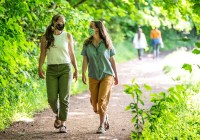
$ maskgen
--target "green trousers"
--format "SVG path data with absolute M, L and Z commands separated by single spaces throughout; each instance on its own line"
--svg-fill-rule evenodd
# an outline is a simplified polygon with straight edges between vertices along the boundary
M 66 121 L 69 107 L 70 85 L 71 87 L 72 80 L 71 63 L 67 64 L 60 64 L 48 65 L 46 75 L 46 82 L 47 92 L 48 102 L 53 112 L 58 115 L 59 120 L 64 121 Z

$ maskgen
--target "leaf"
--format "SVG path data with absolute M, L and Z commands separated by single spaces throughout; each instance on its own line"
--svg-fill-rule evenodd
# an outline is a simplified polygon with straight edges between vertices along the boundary
M 129 105 L 128 106 L 127 105 L 125 109 L 126 111 L 131 109 L 131 106 Z
M 191 74 L 192 70 L 192 66 L 189 64 L 185 64 L 181 67 L 186 70 L 188 70 Z
M 132 98 L 136 97 L 135 96 L 135 94 L 131 94 Z
M 144 84 L 144 88 L 148 91 L 152 90 L 151 86 L 150 86 L 146 84 Z
M 195 49 L 191 52 L 194 54 L 198 54 L 196 55 L 200 54 L 200 50 L 199 49 Z
M 200 48 L 200 42 L 196 42 L 195 44 L 197 48 Z
M 143 105 L 144 105 L 144 103 L 139 97 L 138 101 Z
M 166 93 L 164 92 L 160 92 L 159 95 L 163 97 L 161 98 L 165 98 L 166 97 Z
M 131 121 L 133 124 L 136 120 L 136 117 L 133 117 Z
M 185 90 L 184 86 L 180 85 L 176 85 L 176 89 L 180 92 Z
M 168 90 L 168 92 L 174 92 L 175 88 L 174 90 L 174 87 L 170 87 Z
M 135 79 L 132 79 L 131 83 L 134 83 L 135 81 Z
M 140 89 L 135 89 L 135 93 L 136 91 L 139 96 L 143 93 L 142 92 Z

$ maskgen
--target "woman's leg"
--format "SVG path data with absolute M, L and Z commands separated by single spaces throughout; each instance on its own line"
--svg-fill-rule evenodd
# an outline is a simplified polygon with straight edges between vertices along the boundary
M 159 44 L 157 44 L 156 47 L 156 58 L 159 58 Z
M 99 86 L 99 82 L 100 84 L 99 80 L 94 79 L 89 77 L 89 84 L 90 96 L 91 94 L 90 100 L 91 104 L 93 107 L 94 112 L 98 114 L 98 98 Z
M 64 124 L 67 119 L 68 112 L 69 108 L 69 102 L 70 92 L 70 88 L 72 80 L 72 77 L 71 68 L 70 64 L 62 64 L 64 65 L 59 65 L 59 74 L 60 72 L 59 78 L 59 82 L 58 80 L 59 86 L 59 101 L 60 105 L 59 112 L 59 120 L 61 120 L 61 124 L 66 125 Z
M 153 58 L 156 58 L 157 54 L 157 45 L 155 43 L 153 46 Z
M 138 53 L 138 58 L 140 61 L 141 57 L 141 50 L 139 49 L 137 49 Z
M 142 58 L 142 49 L 138 49 L 138 59 L 141 60 Z
M 107 113 L 107 110 L 110 97 L 111 90 L 113 83 L 113 76 L 106 76 L 105 78 L 100 81 L 99 94 L 98 100 L 98 104 L 100 119 L 100 126 L 103 126 L 104 128 L 105 121 L 105 117 Z
M 46 82 L 47 92 L 48 102 L 53 112 L 56 114 L 58 113 L 58 80 L 56 68 L 55 66 L 48 66 L 46 74 Z
M 142 47 L 141 49 L 141 57 L 143 57 L 144 53 L 144 49 Z

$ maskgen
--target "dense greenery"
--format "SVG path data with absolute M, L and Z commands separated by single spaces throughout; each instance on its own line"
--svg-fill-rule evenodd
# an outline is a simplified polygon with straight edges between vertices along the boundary
M 19 119 L 17 118 L 23 115 L 28 116 L 32 115 L 35 111 L 41 110 L 47 106 L 46 97 L 45 84 L 44 80 L 39 80 L 37 73 L 39 52 L 40 40 L 53 15 L 60 13 L 64 15 L 67 21 L 66 30 L 73 35 L 75 42 L 75 51 L 80 72 L 81 66 L 81 57 L 80 53 L 83 41 L 87 36 L 87 29 L 91 20 L 96 19 L 104 20 L 115 46 L 118 53 L 117 58 L 118 62 L 127 60 L 133 57 L 132 54 L 132 38 L 138 26 L 142 26 L 149 42 L 149 33 L 152 26 L 160 26 L 163 33 L 166 48 L 173 48 L 176 46 L 185 45 L 180 43 L 179 45 L 172 41 L 170 37 L 175 37 L 174 40 L 183 36 L 185 37 L 190 31 L 192 29 L 193 33 L 187 36 L 195 39 L 196 34 L 199 29 L 199 11 L 197 10 L 199 2 L 195 0 L 191 0 L 187 1 L 183 0 L 177 1 L 165 0 L 167 1 L 153 0 L 117 0 L 113 1 L 105 0 L 95 0 L 91 1 L 83 0 L 17 0 L 0 0 L 0 7 L 0 63 L 0 129 L 4 129 L 14 118 Z M 87 88 L 80 82 L 81 77 L 77 83 L 73 83 L 72 90 L 73 95 Z M 122 52 L 128 55 L 124 55 L 119 52 Z M 191 46 L 192 42 L 187 45 Z M 192 11 L 194 8 L 194 14 Z
M 158 139 L 188 139 L 195 140 L 200 138 L 200 125 L 199 121 L 200 115 L 200 92 L 199 88 L 200 84 L 200 76 L 199 74 L 200 70 L 200 66 L 199 60 L 200 56 L 195 54 L 200 54 L 200 44 L 198 41 L 196 44 L 197 47 L 192 51 L 193 53 L 187 51 L 183 48 L 169 55 L 165 58 L 163 62 L 164 66 L 163 71 L 172 78 L 175 82 L 180 83 L 170 88 L 166 91 L 162 91 L 159 93 L 151 93 L 151 97 L 150 101 L 154 105 L 149 109 L 144 109 L 140 106 L 145 104 L 143 100 L 145 98 L 141 95 L 145 92 L 142 87 L 133 81 L 131 85 L 125 85 L 125 93 L 130 94 L 133 98 L 133 102 L 128 105 L 126 109 L 131 110 L 133 117 L 132 121 L 134 125 L 134 129 L 131 134 L 131 139 L 147 139 L 151 140 Z M 145 89 L 152 89 L 147 86 L 144 84 Z M 170 63 L 176 59 L 177 63 Z
M 1 53 L 0 58 L 1 62 L 0 65 L 0 84 L 1 82 L 0 91 L 1 92 L 0 99 L 0 129 L 2 129 L 14 118 L 25 114 L 30 115 L 35 111 L 45 108 L 47 104 L 46 100 L 45 81 L 39 79 L 37 74 L 39 53 L 39 43 L 41 35 L 44 33 L 46 27 L 50 22 L 53 15 L 57 13 L 61 13 L 67 17 L 67 23 L 71 26 L 67 26 L 67 30 L 72 33 L 76 41 L 80 44 L 82 43 L 82 39 L 87 35 L 83 32 L 88 25 L 88 21 L 92 18 L 87 14 L 85 14 L 76 10 L 72 9 L 68 3 L 64 1 L 36 1 L 32 0 L 24 1 L 18 0 L 16 1 L 8 0 L 6 1 L 1 1 L 0 30 L 1 34 L 0 41 L 1 45 L 0 52 Z M 82 82 L 77 82 L 72 89 L 72 93 L 76 93 L 83 89 L 81 83 Z M 80 48 L 75 47 L 76 53 L 80 53 Z M 78 58 L 79 67 L 80 69 L 80 55 Z
M 128 105 L 126 109 L 131 111 L 133 115 L 132 122 L 134 125 L 134 129 L 131 134 L 131 139 L 142 139 L 146 140 L 147 139 L 151 140 L 158 139 L 188 139 L 195 140 L 200 138 L 200 125 L 199 120 L 200 114 L 198 96 L 199 98 L 199 88 L 200 84 L 198 83 L 194 85 L 188 84 L 190 85 L 177 85 L 168 89 L 168 92 L 152 93 L 151 96 L 152 96 L 151 101 L 154 105 L 148 110 L 140 107 L 139 109 L 140 104 L 144 105 L 145 104 L 142 99 L 142 92 L 141 88 L 138 84 L 133 82 L 132 85 L 125 85 L 125 92 L 133 97 L 133 102 Z M 149 90 L 151 87 L 144 85 L 145 88 Z

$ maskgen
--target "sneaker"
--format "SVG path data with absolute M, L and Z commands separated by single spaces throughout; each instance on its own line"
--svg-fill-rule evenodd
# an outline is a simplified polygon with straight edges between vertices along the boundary
M 59 132 L 62 133 L 67 133 L 67 129 L 66 126 L 62 125 L 61 127 L 60 125 Z
M 106 132 L 105 128 L 101 126 L 100 126 L 97 131 L 96 133 L 98 134 L 102 134 Z

